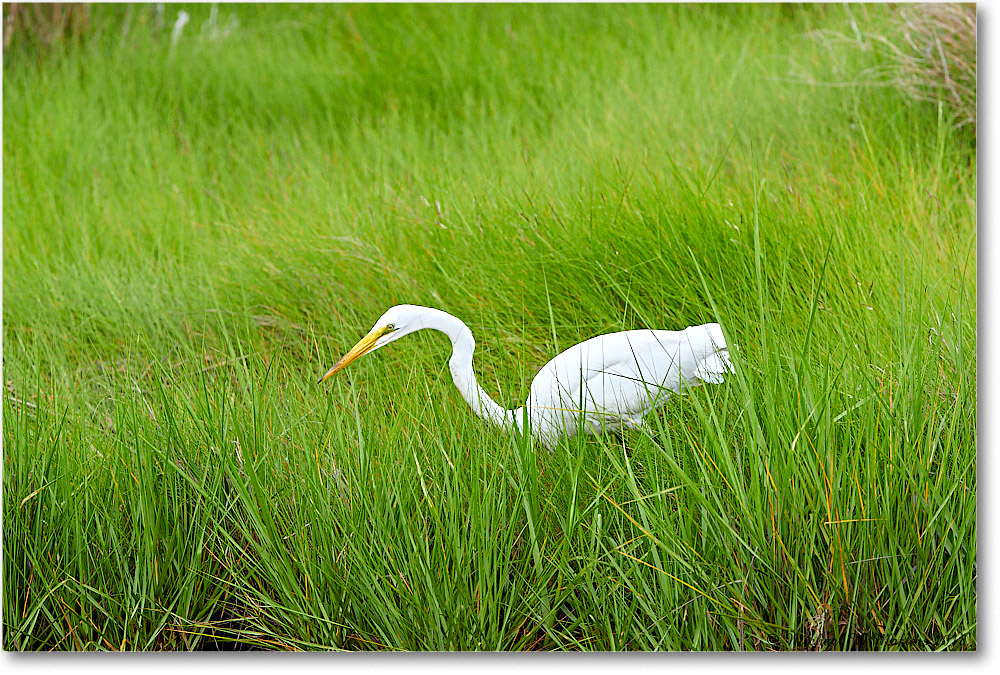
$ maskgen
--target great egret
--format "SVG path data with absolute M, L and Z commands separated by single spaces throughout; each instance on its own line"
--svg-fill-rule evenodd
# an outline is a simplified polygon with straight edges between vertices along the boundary
M 533 379 L 526 405 L 515 410 L 506 410 L 493 400 L 478 384 L 472 365 L 475 342 L 471 330 L 459 319 L 438 309 L 411 305 L 397 305 L 385 312 L 372 329 L 320 379 L 321 383 L 357 359 L 410 333 L 423 329 L 438 330 L 450 338 L 454 350 L 449 362 L 454 383 L 465 400 L 476 414 L 506 429 L 524 433 L 526 423 L 532 436 L 551 451 L 561 436 L 572 436 L 582 431 L 588 433 L 634 427 L 642 423 L 643 417 L 663 402 L 672 391 L 680 391 L 683 386 L 722 382 L 725 373 L 733 370 L 720 324 L 710 323 L 678 331 L 658 330 L 633 330 L 597 336 L 567 349 L 548 362 Z

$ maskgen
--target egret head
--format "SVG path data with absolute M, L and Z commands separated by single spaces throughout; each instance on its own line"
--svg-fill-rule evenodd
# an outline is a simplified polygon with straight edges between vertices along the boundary
M 397 305 L 386 311 L 378 320 L 370 331 L 331 368 L 327 372 L 319 381 L 321 383 L 346 367 L 351 363 L 362 356 L 378 349 L 406 335 L 424 327 L 419 320 L 418 307 L 410 305 Z

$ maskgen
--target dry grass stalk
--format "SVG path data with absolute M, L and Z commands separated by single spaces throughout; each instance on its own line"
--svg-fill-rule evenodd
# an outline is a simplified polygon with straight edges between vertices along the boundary
M 904 45 L 897 46 L 890 43 L 898 65 L 898 80 L 901 87 L 917 100 L 936 101 L 943 98 L 956 115 L 956 126 L 970 125 L 974 132 L 976 124 L 977 44 L 977 23 L 975 6 L 962 4 L 920 4 L 900 9 L 899 24 Z
M 34 40 L 48 47 L 68 37 L 78 38 L 90 24 L 89 10 L 84 3 L 5 3 L 3 23 L 3 50 L 7 49 L 15 38 Z
M 876 50 L 884 51 L 887 63 L 866 69 L 848 82 L 828 83 L 832 86 L 886 86 L 898 89 L 913 100 L 935 102 L 941 101 L 953 115 L 955 125 L 976 131 L 977 35 L 976 9 L 974 5 L 952 3 L 948 4 L 923 4 L 902 6 L 894 20 L 886 26 L 885 34 L 863 31 L 848 10 L 851 26 L 850 32 L 820 30 L 812 33 L 813 37 L 830 47 L 836 44 L 851 44 L 863 51 Z

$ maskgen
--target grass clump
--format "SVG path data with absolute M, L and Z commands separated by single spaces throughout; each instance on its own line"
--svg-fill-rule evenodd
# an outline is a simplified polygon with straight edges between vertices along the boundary
M 89 12 L 85 4 L 75 3 L 3 3 L 3 40 L 2 45 L 5 52 L 14 42 L 30 44 L 35 48 L 46 47 L 68 40 L 79 39 L 89 26 Z
M 3 607 L 5 648 L 19 650 L 349 649 L 353 650 L 976 649 L 976 155 L 951 121 L 889 87 L 866 90 L 817 84 L 884 65 L 883 55 L 809 37 L 851 21 L 847 9 L 827 6 L 219 6 L 186 5 L 187 27 L 173 32 L 178 11 L 91 6 L 91 33 L 45 54 L 13 43 L 4 61 L 4 192 Z M 599 333 L 638 327 L 676 328 L 718 319 L 727 332 L 738 370 L 726 383 L 672 399 L 642 433 L 569 439 L 550 456 L 475 419 L 450 383 L 447 340 L 423 332 L 363 360 L 322 388 L 314 381 L 392 303 L 435 305 L 464 319 L 476 335 L 479 381 L 508 408 L 521 404 L 534 371 L 561 349 Z M 871 6 L 854 20 L 873 35 L 895 20 L 895 9 Z
M 865 31 L 860 29 L 857 20 L 851 17 L 850 30 L 825 29 L 816 33 L 821 40 L 853 45 L 857 49 L 881 53 L 883 63 L 867 68 L 855 77 L 858 86 L 889 86 L 897 89 L 915 102 L 934 103 L 942 106 L 948 119 L 958 128 L 966 128 L 975 139 L 977 114 L 977 17 L 975 5 L 954 3 L 922 3 L 901 6 L 880 28 Z
M 905 46 L 896 49 L 900 83 L 915 99 L 937 102 L 943 99 L 956 117 L 955 122 L 957 126 L 969 125 L 975 134 L 977 102 L 977 29 L 975 5 L 941 3 L 917 5 L 900 9 L 900 26 Z

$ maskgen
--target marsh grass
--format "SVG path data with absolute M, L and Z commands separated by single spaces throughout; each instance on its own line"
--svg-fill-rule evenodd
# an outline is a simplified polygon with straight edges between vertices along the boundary
M 852 76 L 857 87 L 888 86 L 896 89 L 915 102 L 941 106 L 957 128 L 965 128 L 975 139 L 977 116 L 977 7 L 973 4 L 951 3 L 917 3 L 900 7 L 893 18 L 874 32 L 861 30 L 855 20 L 848 28 L 819 30 L 814 35 L 822 41 L 839 43 L 840 48 L 846 47 L 876 52 L 885 56 L 881 61 Z
M 207 29 L 208 7 L 187 7 L 193 18 L 172 50 L 152 11 L 136 13 L 123 37 L 121 7 L 92 7 L 93 36 L 46 57 L 14 44 L 4 63 L 4 648 L 17 650 L 262 649 L 454 650 L 651 649 L 976 649 L 976 158 L 945 115 L 912 107 L 899 92 L 797 85 L 797 72 L 830 80 L 829 49 L 808 37 L 818 29 L 843 29 L 848 16 L 838 7 L 510 6 L 225 6 L 216 20 L 235 27 L 225 38 Z M 475 420 L 449 381 L 447 340 L 423 332 L 363 360 L 324 387 L 314 381 L 388 306 L 399 301 L 435 305 L 465 319 L 477 337 L 480 382 L 510 408 L 523 401 L 532 374 L 556 352 L 602 331 L 720 321 L 733 347 L 737 371 L 726 382 L 671 399 L 642 432 L 569 439 L 551 455 Z M 861 18 L 874 32 L 894 19 L 888 9 L 869 6 Z M 847 48 L 837 55 L 860 70 L 879 57 Z
M 901 10 L 900 24 L 905 47 L 896 49 L 901 84 L 916 98 L 931 102 L 946 101 L 949 108 L 955 112 L 958 126 L 970 125 L 975 134 L 977 115 L 977 19 L 975 6 L 944 3 L 939 5 L 927 4 Z

